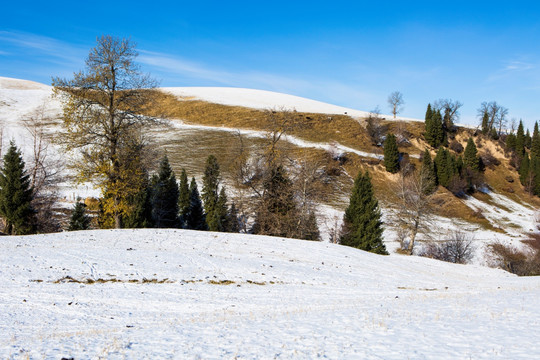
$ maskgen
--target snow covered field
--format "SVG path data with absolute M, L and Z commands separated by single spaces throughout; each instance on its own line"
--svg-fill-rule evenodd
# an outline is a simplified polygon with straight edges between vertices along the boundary
M 162 358 L 202 358 L 207 359 L 252 358 L 413 359 L 443 358 L 452 359 L 531 359 L 540 357 L 540 346 L 536 338 L 540 328 L 540 278 L 519 278 L 504 272 L 482 267 L 455 265 L 422 258 L 395 255 L 384 257 L 333 244 L 247 235 L 147 229 L 143 230 L 96 231 L 0 238 L 0 358 L 26 359 L 95 358 L 119 359 Z

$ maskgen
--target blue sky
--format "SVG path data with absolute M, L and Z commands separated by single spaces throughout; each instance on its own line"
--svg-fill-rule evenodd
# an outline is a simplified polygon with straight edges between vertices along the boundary
M 399 2 L 327 1 L 171 1 L 103 1 L 81 2 L 72 1 L 45 1 L 6 2 L 0 14 L 0 75 L 49 83 L 52 76 L 69 77 L 84 66 L 84 60 L 98 35 L 107 34 L 129 38 L 138 44 L 140 64 L 165 86 L 234 86 L 278 91 L 363 110 L 372 110 L 378 105 L 383 112 L 389 113 L 386 98 L 394 90 L 402 91 L 406 103 L 402 116 L 423 118 L 427 103 L 443 97 L 458 100 L 464 104 L 461 113 L 462 122 L 476 124 L 476 110 L 482 101 L 496 101 L 509 109 L 509 118 L 523 119 L 529 128 L 540 116 L 540 7 L 536 2 L 506 1 Z

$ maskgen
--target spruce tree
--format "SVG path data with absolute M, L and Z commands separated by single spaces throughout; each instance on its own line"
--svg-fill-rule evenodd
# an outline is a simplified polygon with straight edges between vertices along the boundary
M 345 211 L 340 239 L 341 244 L 380 254 L 388 254 L 382 239 L 383 230 L 380 210 L 374 192 L 369 173 L 366 170 L 365 174 L 359 173 L 354 183 L 349 205 Z
M 525 147 L 529 149 L 531 148 L 531 143 L 532 141 L 529 129 L 527 129 L 525 137 Z
M 225 189 L 222 187 L 217 200 L 214 206 L 211 214 L 207 213 L 206 220 L 207 218 L 208 230 L 213 231 L 226 232 L 229 226 L 227 221 L 229 221 L 228 217 L 227 198 L 225 193 Z
M 463 162 L 465 167 L 469 167 L 470 169 L 474 171 L 478 171 L 480 170 L 480 166 L 479 159 L 477 155 L 477 149 L 473 139 L 472 140 L 472 136 L 468 141 L 465 149 L 464 154 Z
M 505 140 L 506 150 L 509 151 L 513 151 L 517 153 L 516 148 L 516 135 L 515 135 L 512 133 L 507 135 Z
M 123 226 L 126 228 L 148 228 L 153 226 L 152 215 L 152 205 L 151 200 L 152 194 L 152 190 L 150 186 L 150 181 L 147 174 L 146 174 L 140 190 L 137 194 L 130 196 L 129 201 L 132 207 L 132 211 L 123 218 Z
M 304 226 L 306 230 L 301 238 L 305 240 L 320 241 L 321 239 L 320 232 L 318 226 L 316 217 L 314 212 L 310 212 L 308 215 L 306 220 Z
M 437 179 L 434 165 L 432 161 L 431 156 L 427 148 L 424 153 L 422 161 L 421 174 L 422 192 L 425 194 L 430 194 L 434 192 L 437 186 Z
M 77 201 L 72 212 L 69 224 L 68 231 L 86 230 L 89 229 L 90 223 L 90 217 L 86 213 L 86 206 L 82 201 Z
M 538 122 L 535 122 L 534 129 L 531 142 L 531 146 L 530 151 L 531 161 L 536 158 L 540 160 L 540 135 L 538 127 Z
M 441 147 L 438 151 L 434 160 L 438 182 L 442 187 L 448 187 L 449 184 L 454 171 L 450 154 L 445 148 Z
M 203 186 L 201 196 L 203 202 L 209 229 L 211 231 L 223 231 L 223 228 L 220 224 L 222 220 L 219 220 L 222 214 L 214 214 L 215 211 L 221 211 L 224 209 L 217 210 L 217 205 L 219 197 L 218 190 L 220 179 L 220 169 L 216 158 L 214 155 L 210 155 L 207 159 L 203 179 Z
M 208 230 L 206 219 L 206 215 L 204 212 L 202 202 L 198 190 L 197 184 L 195 178 L 193 177 L 190 184 L 190 204 L 186 215 L 185 222 L 185 228 L 195 230 Z
M 515 149 L 516 153 L 519 157 L 523 157 L 523 156 L 525 149 L 525 139 L 523 123 L 520 119 L 520 122 L 517 129 L 515 143 Z
M 486 135 L 490 133 L 489 122 L 489 115 L 487 111 L 484 111 L 482 118 L 482 132 L 485 136 Z
M 238 211 L 235 203 L 233 201 L 228 212 L 227 228 L 226 232 L 236 233 L 240 232 L 240 221 Z
M 167 156 L 165 156 L 161 161 L 158 175 L 153 177 L 152 184 L 152 216 L 155 228 L 172 228 L 179 227 L 178 208 L 179 190 L 175 175 L 170 166 Z
M 523 186 L 527 185 L 528 175 L 529 177 L 530 165 L 530 160 L 528 154 L 528 153 L 525 152 L 519 169 L 520 181 Z
M 384 145 L 384 163 L 387 171 L 391 173 L 396 173 L 400 170 L 399 157 L 399 152 L 396 140 L 396 137 L 392 134 L 388 134 L 385 140 Z
M 185 222 L 186 216 L 188 212 L 190 204 L 190 195 L 189 184 L 186 170 L 183 167 L 180 175 L 179 194 L 179 199 L 178 203 L 180 219 L 180 224 L 182 228 L 185 226 Z
M 30 185 L 30 176 L 26 174 L 24 161 L 20 152 L 12 140 L 9 148 L 3 159 L 4 163 L 3 167 L 0 171 L 0 215 L 4 218 L 5 224 L 4 232 L 9 235 L 22 235 L 34 232 L 33 221 L 34 212 L 31 205 L 33 197 L 33 190 Z

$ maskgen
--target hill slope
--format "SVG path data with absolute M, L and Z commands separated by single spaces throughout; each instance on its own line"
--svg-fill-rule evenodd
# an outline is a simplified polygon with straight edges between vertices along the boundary
M 539 330 L 540 278 L 518 278 L 501 271 L 479 267 L 454 265 L 416 257 L 380 256 L 332 244 L 266 237 L 176 230 L 148 230 L 74 232 L 49 235 L 3 238 L 0 242 L 0 334 L 0 358 L 146 358 L 276 358 L 441 358 L 455 359 L 532 358 L 540 356 L 536 335 Z

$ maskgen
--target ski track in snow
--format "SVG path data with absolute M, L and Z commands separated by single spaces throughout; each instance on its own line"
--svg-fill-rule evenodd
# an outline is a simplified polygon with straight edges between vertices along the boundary
M 19 237 L 4 237 L 0 243 L 0 312 L 0 358 L 22 359 L 27 358 L 212 358 L 342 358 L 381 359 L 425 358 L 528 359 L 540 356 L 536 334 L 540 329 L 540 314 L 537 310 L 540 297 L 540 277 L 520 278 L 501 271 L 475 266 L 455 265 L 418 257 L 380 256 L 333 244 L 269 237 L 176 230 L 93 231 Z M 125 281 L 88 284 L 55 281 L 67 276 L 81 280 L 93 277 Z M 168 279 L 169 283 L 141 283 L 143 279 Z M 211 281 L 232 280 L 231 285 L 212 285 Z

